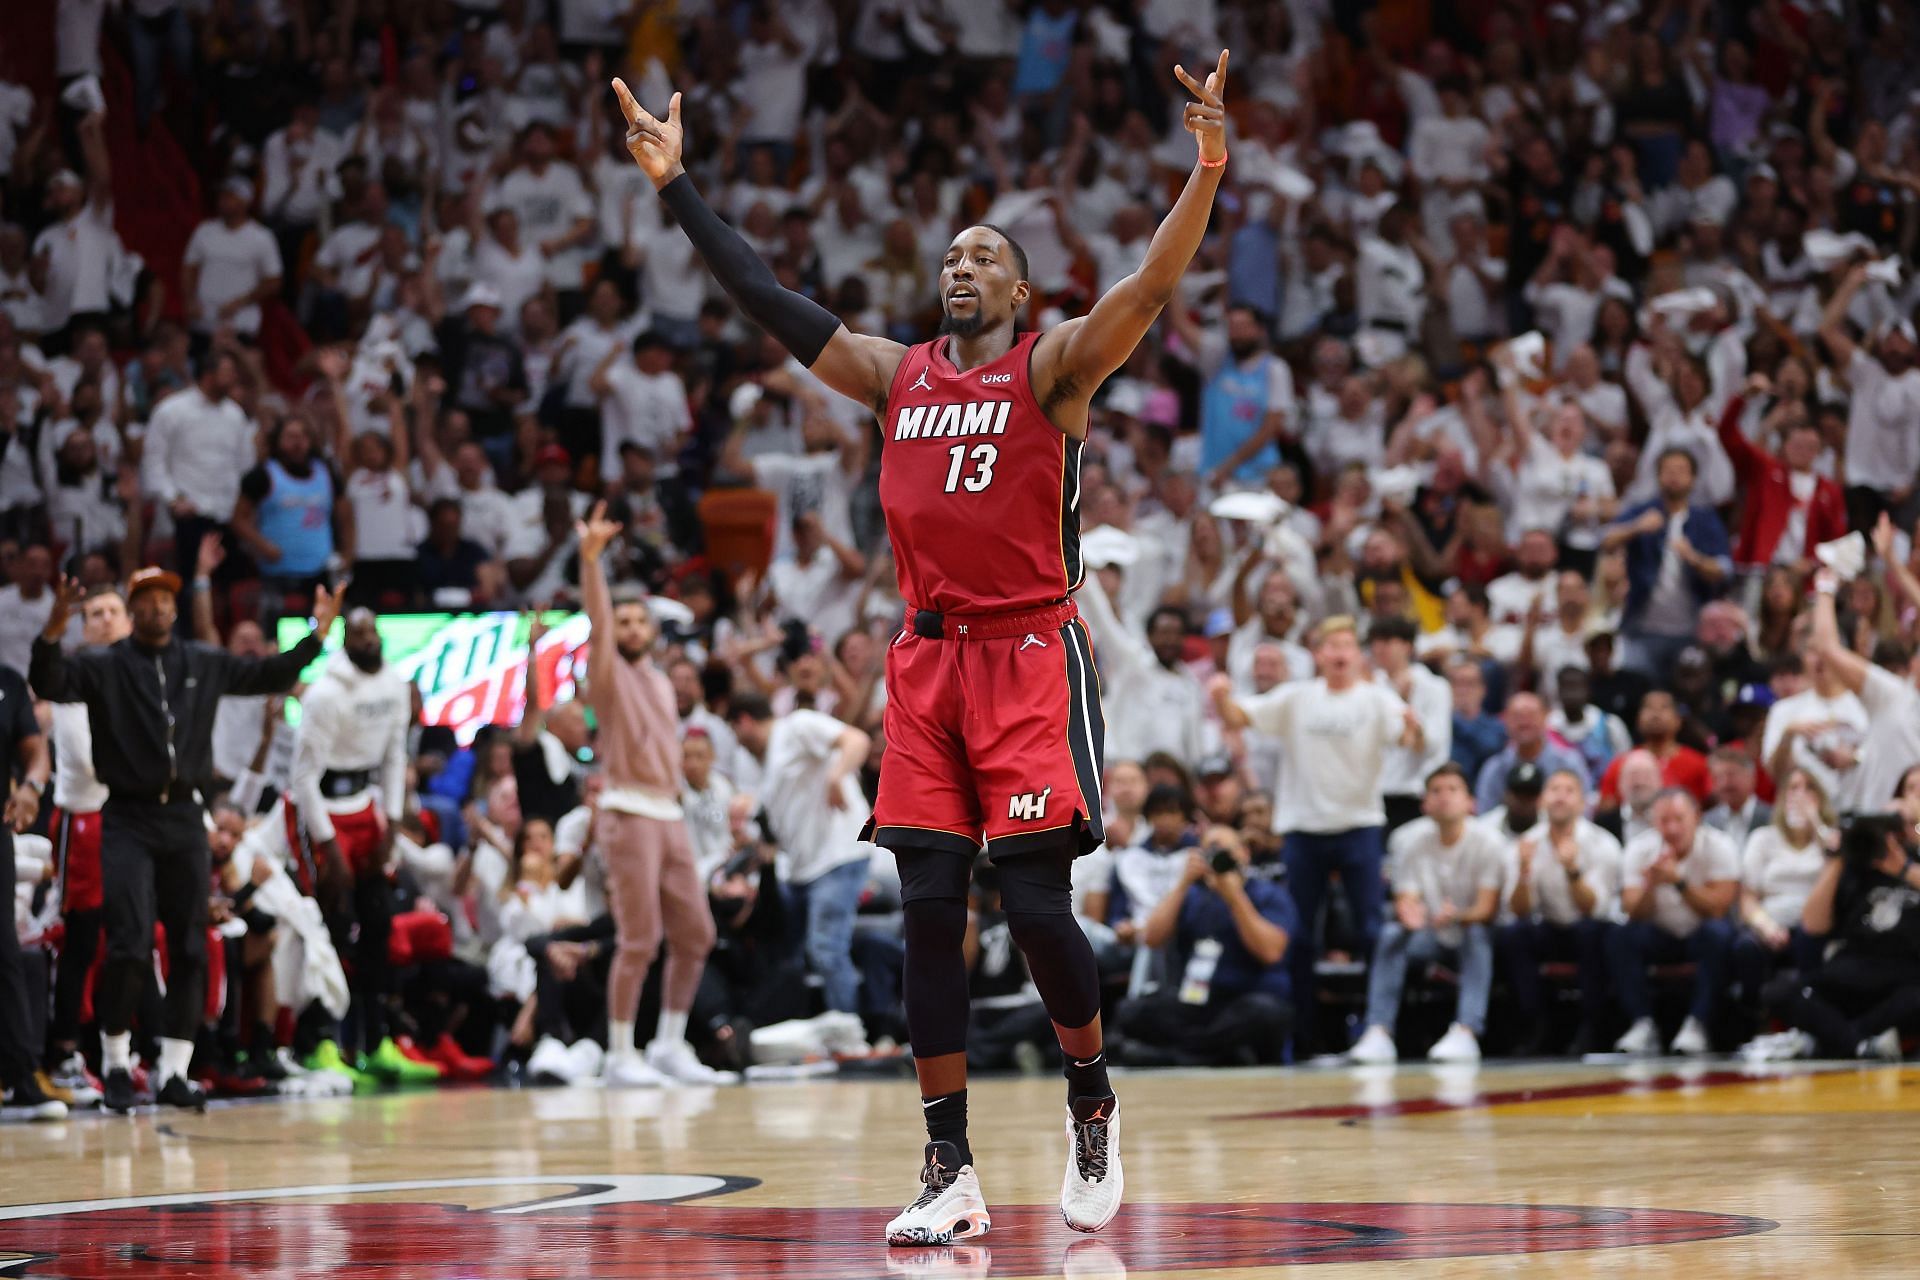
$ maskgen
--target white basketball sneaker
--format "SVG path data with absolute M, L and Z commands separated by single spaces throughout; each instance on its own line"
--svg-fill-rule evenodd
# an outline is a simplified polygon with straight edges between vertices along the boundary
M 605 1087 L 618 1089 L 657 1088 L 668 1085 L 672 1082 L 648 1063 L 640 1053 L 630 1050 L 624 1053 L 607 1055 L 603 1066 L 602 1081 Z
M 947 1142 L 930 1142 L 925 1149 L 925 1161 L 920 1179 L 925 1187 L 919 1197 L 886 1225 L 887 1244 L 894 1246 L 940 1246 L 984 1236 L 990 1231 L 990 1218 L 975 1170 L 970 1164 L 960 1165 L 958 1148 Z
M 1069 1151 L 1061 1195 L 1062 1216 L 1068 1226 L 1080 1232 L 1097 1232 L 1110 1223 L 1120 1208 L 1125 1183 L 1120 1159 L 1117 1099 L 1102 1099 L 1084 1121 L 1076 1119 L 1070 1107 L 1067 1120 Z
M 669 1081 L 685 1084 L 722 1085 L 738 1083 L 740 1078 L 737 1073 L 710 1068 L 700 1061 L 690 1044 L 684 1039 L 668 1041 L 656 1039 L 646 1047 L 646 1064 Z

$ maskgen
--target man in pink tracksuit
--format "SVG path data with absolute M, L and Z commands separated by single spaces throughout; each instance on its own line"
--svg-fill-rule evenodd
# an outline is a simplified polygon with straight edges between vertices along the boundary
M 587 698 L 598 724 L 596 746 L 606 781 L 595 819 L 594 840 L 606 871 L 607 894 L 619 940 L 609 979 L 609 1052 L 604 1076 L 609 1085 L 643 1086 L 673 1083 L 727 1083 L 737 1077 L 702 1065 L 685 1038 L 688 1016 L 716 932 L 678 799 L 683 784 L 678 711 L 670 679 L 650 657 L 658 632 L 643 594 L 610 591 L 600 557 L 622 526 L 606 518 L 603 503 L 577 526 L 582 596 L 591 628 Z M 643 1058 L 635 1049 L 634 1024 L 649 966 L 664 936 L 668 945 L 658 1029 Z

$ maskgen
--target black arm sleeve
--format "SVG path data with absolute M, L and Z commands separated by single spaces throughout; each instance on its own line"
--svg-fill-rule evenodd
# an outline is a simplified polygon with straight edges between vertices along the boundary
M 250 659 L 236 657 L 221 650 L 208 648 L 217 663 L 215 670 L 219 673 L 221 694 L 252 695 L 285 693 L 292 689 L 302 671 L 322 653 L 323 641 L 317 632 L 311 632 L 292 648 L 266 658 Z
M 750 246 L 706 203 L 690 177 L 682 173 L 658 192 L 725 291 L 751 320 L 779 340 L 803 366 L 811 367 L 841 324 L 838 319 L 812 300 L 780 286 L 769 267 Z

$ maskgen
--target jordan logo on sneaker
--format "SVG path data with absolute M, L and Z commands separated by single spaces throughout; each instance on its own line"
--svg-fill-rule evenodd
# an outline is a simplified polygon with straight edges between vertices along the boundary
M 932 390 L 927 374 L 927 369 L 923 368 L 920 372 L 916 381 L 910 386 L 909 391 L 927 389 Z
M 1033 633 L 1028 633 L 1025 637 L 1018 651 L 1023 651 L 1029 647 L 1048 647 L 1045 641 Z

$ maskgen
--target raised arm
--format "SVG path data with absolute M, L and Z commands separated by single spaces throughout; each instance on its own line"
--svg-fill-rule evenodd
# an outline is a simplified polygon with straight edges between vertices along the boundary
M 588 657 L 589 683 L 602 688 L 613 671 L 614 625 L 610 591 L 602 561 L 603 554 L 623 526 L 606 518 L 606 503 L 597 502 L 587 518 L 577 522 L 575 527 L 580 567 L 580 584 L 583 609 L 588 618 L 590 629 Z M 529 654 L 529 707 L 534 703 L 531 653 Z
M 1823 570 L 1816 575 L 1812 614 L 1813 620 L 1810 648 L 1829 664 L 1831 669 L 1850 690 L 1857 694 L 1864 688 L 1870 667 L 1868 661 L 1850 649 L 1842 637 L 1838 624 L 1834 594 L 1837 584 L 1831 571 Z
M 1033 386 L 1040 405 L 1065 433 L 1083 440 L 1087 431 L 1087 406 L 1096 390 L 1129 357 L 1167 304 L 1204 237 L 1227 157 L 1223 98 L 1229 52 L 1225 50 L 1202 86 L 1181 67 L 1174 68 L 1179 81 L 1200 101 L 1185 104 L 1184 126 L 1197 137 L 1198 160 L 1177 201 L 1152 238 L 1141 266 L 1102 295 L 1087 315 L 1069 320 L 1049 331 L 1033 348 Z
M 681 94 L 673 94 L 665 120 L 655 117 L 639 104 L 621 79 L 611 82 L 628 124 L 627 147 L 727 294 L 753 322 L 773 336 L 830 388 L 882 414 L 892 379 L 905 353 L 905 347 L 888 339 L 852 334 L 829 312 L 801 294 L 781 288 L 770 269 L 749 246 L 705 201 L 682 166 Z
M 1845 318 L 1855 295 L 1865 280 L 1865 264 L 1857 264 L 1849 270 L 1823 310 L 1818 335 L 1828 348 L 1838 371 L 1844 374 L 1851 363 L 1856 345 L 1844 328 Z
M 315 588 L 313 603 L 313 630 L 291 649 L 264 658 L 248 659 L 216 650 L 220 661 L 215 669 L 221 695 L 283 694 L 293 687 L 302 671 L 320 654 L 325 638 L 339 612 L 339 598 L 323 584 Z
M 85 654 L 67 655 L 61 645 L 74 608 L 83 592 L 76 579 L 66 579 L 53 584 L 54 598 L 48 621 L 32 645 L 27 682 L 36 696 L 51 702 L 84 702 L 99 688 L 99 671 Z
M 547 629 L 536 607 L 530 615 L 527 651 L 525 685 L 525 704 L 519 721 L 514 728 L 512 740 L 516 749 L 531 746 L 537 739 L 543 726 L 546 707 L 538 674 L 537 648 Z M 603 637 L 609 632 L 599 632 Z

